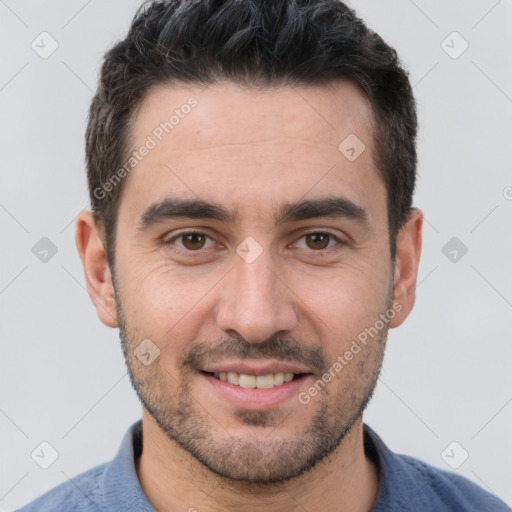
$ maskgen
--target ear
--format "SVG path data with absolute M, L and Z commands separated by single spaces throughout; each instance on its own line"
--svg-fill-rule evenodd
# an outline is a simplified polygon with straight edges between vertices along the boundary
M 101 236 L 101 230 L 94 219 L 91 211 L 82 211 L 79 215 L 76 224 L 76 233 L 75 240 L 81 260 L 84 271 L 87 289 L 92 302 L 101 321 L 106 325 L 110 327 L 118 327 L 117 316 L 114 298 L 115 294 L 112 282 L 110 269 L 108 265 L 106 252 L 104 248 Z
M 396 314 L 390 322 L 390 327 L 396 327 L 402 324 L 409 314 L 413 307 L 415 302 L 415 291 L 422 244 L 422 234 L 423 214 L 421 210 L 413 208 L 410 213 L 407 221 L 398 233 L 397 240 L 394 273 L 393 302 L 397 304 Z

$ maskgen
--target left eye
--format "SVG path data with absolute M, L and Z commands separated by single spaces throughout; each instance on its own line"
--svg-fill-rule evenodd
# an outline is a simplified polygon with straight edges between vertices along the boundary
M 186 232 L 178 234 L 167 242 L 169 246 L 177 240 L 181 240 L 181 245 L 179 247 L 188 251 L 193 252 L 207 248 L 206 243 L 209 239 L 212 245 L 214 241 L 210 236 L 204 233 L 203 232 L 192 232 Z M 312 232 L 302 235 L 299 239 L 299 241 L 304 239 L 305 243 L 305 247 L 300 247 L 316 251 L 320 251 L 331 247 L 337 243 L 341 243 L 341 240 L 333 234 L 325 232 Z
M 315 251 L 322 250 L 332 247 L 332 245 L 329 245 L 329 241 L 340 243 L 342 241 L 337 237 L 331 233 L 319 232 L 311 232 L 313 233 L 308 233 L 302 236 L 299 240 L 305 239 L 306 247 Z

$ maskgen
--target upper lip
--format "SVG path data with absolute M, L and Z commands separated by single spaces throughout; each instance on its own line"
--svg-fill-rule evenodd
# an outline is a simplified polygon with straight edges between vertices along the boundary
M 295 363 L 289 363 L 281 361 L 271 361 L 267 360 L 261 361 L 227 361 L 209 364 L 202 368 L 199 368 L 203 371 L 212 373 L 229 372 L 258 376 L 280 373 L 293 373 L 297 374 L 306 373 L 311 373 L 310 370 Z

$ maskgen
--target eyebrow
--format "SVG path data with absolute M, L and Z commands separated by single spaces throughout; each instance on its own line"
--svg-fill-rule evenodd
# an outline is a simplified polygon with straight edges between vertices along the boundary
M 179 218 L 202 219 L 210 219 L 230 223 L 236 222 L 239 218 L 238 212 L 232 212 L 218 203 L 197 199 L 167 198 L 151 205 L 142 213 L 137 229 L 143 231 L 171 219 Z M 278 211 L 272 217 L 275 225 L 321 217 L 340 218 L 351 220 L 366 226 L 368 222 L 368 215 L 365 209 L 344 197 L 325 197 L 311 200 L 303 200 L 296 202 L 283 204 Z

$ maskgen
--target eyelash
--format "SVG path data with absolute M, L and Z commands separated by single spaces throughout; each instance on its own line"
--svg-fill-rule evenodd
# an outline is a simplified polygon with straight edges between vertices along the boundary
M 299 240 L 309 235 L 319 234 L 328 236 L 336 242 L 341 247 L 335 248 L 335 246 L 317 250 L 309 249 L 309 252 L 316 253 L 324 253 L 330 250 L 338 251 L 347 244 L 338 237 L 332 233 L 328 231 L 311 231 L 301 235 L 298 240 Z M 164 245 L 167 246 L 173 245 L 174 241 L 179 239 L 188 235 L 201 235 L 213 240 L 208 234 L 200 231 L 186 231 L 178 234 L 174 236 L 169 240 L 164 242 Z M 206 249 L 191 250 L 184 248 L 178 248 L 177 252 L 189 255 L 194 255 L 194 253 L 198 253 L 198 255 Z

